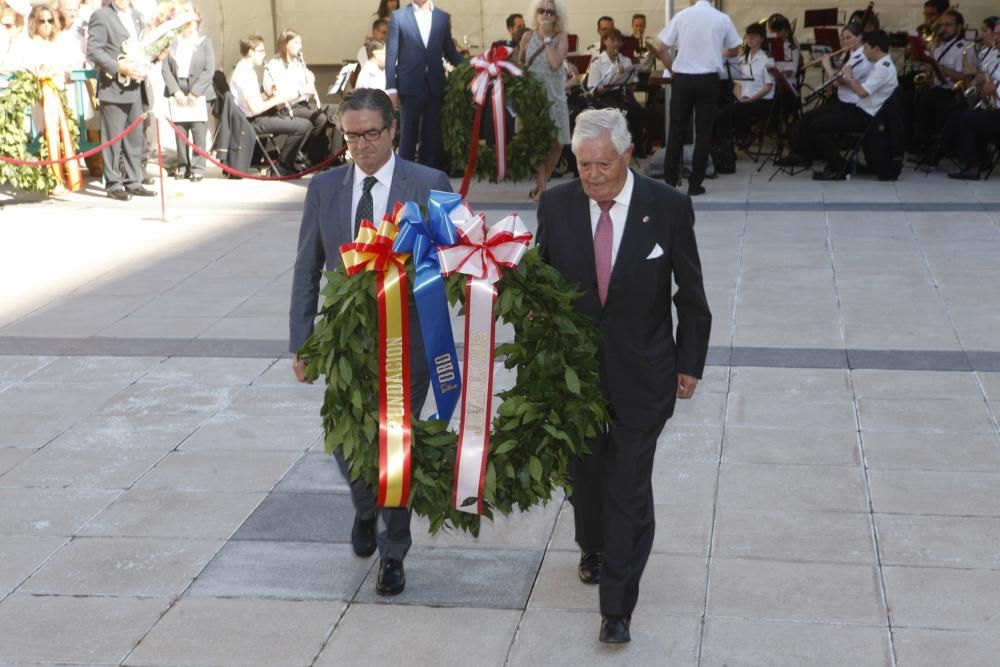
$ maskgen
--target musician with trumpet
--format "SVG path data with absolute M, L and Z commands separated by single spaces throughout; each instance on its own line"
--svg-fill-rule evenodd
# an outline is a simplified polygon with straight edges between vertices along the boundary
M 986 162 L 986 150 L 988 143 L 1000 141 L 1000 87 L 1000 58 L 993 63 L 992 68 L 981 81 L 976 84 L 981 101 L 976 108 L 963 112 L 959 118 L 957 147 L 959 161 L 963 167 L 959 170 L 948 174 L 949 178 L 963 180 L 979 180 L 981 168 Z M 994 44 L 1000 44 L 1000 22 L 993 27 Z
M 944 12 L 938 22 L 936 30 L 936 45 L 928 62 L 930 69 L 915 76 L 914 82 L 918 91 L 915 106 L 915 147 L 918 152 L 926 154 L 937 148 L 931 145 L 932 138 L 945 124 L 954 111 L 957 103 L 955 92 L 956 83 L 964 80 L 963 65 L 963 53 L 968 45 L 964 38 L 965 19 L 958 10 L 951 8 Z
M 302 36 L 294 30 L 285 29 L 276 37 L 275 56 L 267 62 L 264 68 L 263 85 L 265 93 L 289 99 L 288 105 L 284 110 L 290 117 L 308 120 L 312 127 L 304 149 L 310 164 L 318 164 L 327 158 L 331 151 L 331 140 L 327 130 L 332 127 L 329 115 L 322 104 L 315 83 L 315 74 L 309 70 L 304 61 Z

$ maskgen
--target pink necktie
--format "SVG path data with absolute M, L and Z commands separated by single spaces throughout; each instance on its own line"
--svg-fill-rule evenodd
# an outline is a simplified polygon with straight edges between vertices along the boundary
M 613 224 L 609 212 L 615 202 L 612 200 L 597 202 L 601 210 L 598 220 L 594 237 L 595 264 L 597 276 L 598 292 L 602 307 L 606 301 L 612 268 Z

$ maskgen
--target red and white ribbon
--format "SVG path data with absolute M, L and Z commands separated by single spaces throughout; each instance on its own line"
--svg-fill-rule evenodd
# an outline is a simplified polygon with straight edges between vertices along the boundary
M 501 277 L 500 266 L 514 268 L 530 246 L 532 235 L 516 213 L 508 216 L 487 230 L 483 214 L 473 214 L 468 208 L 460 207 L 451 212 L 460 241 L 457 245 L 438 248 L 442 274 L 446 276 L 456 272 L 466 274 L 466 301 L 465 342 L 461 416 L 453 493 L 453 505 L 456 510 L 481 514 L 491 426 L 495 337 L 495 320 L 493 309 L 497 296 L 495 284 Z M 475 498 L 475 503 L 467 504 L 468 498 Z
M 492 108 L 497 167 L 497 181 L 504 181 L 506 174 L 507 163 L 506 144 L 505 101 L 502 72 L 506 70 L 511 76 L 522 76 L 523 72 L 521 68 L 506 60 L 514 50 L 509 47 L 501 45 L 490 49 L 487 53 L 475 57 L 469 62 L 476 72 L 470 84 L 470 88 L 476 108 L 470 147 L 470 155 L 460 192 L 463 196 L 467 193 L 477 159 L 482 110 L 492 81 Z

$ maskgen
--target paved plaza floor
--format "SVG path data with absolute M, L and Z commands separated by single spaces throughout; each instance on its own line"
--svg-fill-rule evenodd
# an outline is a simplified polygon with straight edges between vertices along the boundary
M 654 478 L 658 528 L 628 646 L 598 644 L 597 590 L 577 581 L 571 507 L 562 499 L 486 528 L 478 540 L 460 535 L 428 536 L 425 522 L 416 520 L 404 594 L 387 600 L 375 595 L 376 560 L 355 558 L 348 539 L 353 512 L 346 485 L 322 447 L 319 413 L 323 387 L 295 385 L 285 350 L 290 282 L 305 184 L 220 180 L 166 184 L 167 222 L 159 221 L 159 201 L 109 202 L 97 189 L 51 201 L 0 207 L 0 664 L 173 666 L 542 665 L 986 667 L 1000 662 L 1000 180 L 969 184 L 907 171 L 896 184 L 863 180 L 818 184 L 804 176 L 768 179 L 741 162 L 738 174 L 706 182 L 709 194 L 696 200 L 698 238 L 714 320 L 708 368 L 694 400 L 681 403 L 659 442 Z M 493 219 L 517 210 L 533 230 L 537 221 L 524 186 L 474 186 L 470 203 Z

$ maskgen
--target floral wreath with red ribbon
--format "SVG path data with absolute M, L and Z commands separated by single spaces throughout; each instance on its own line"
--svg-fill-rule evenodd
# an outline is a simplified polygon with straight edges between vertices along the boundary
M 478 535 L 482 520 L 547 503 L 558 486 L 567 487 L 569 458 L 585 453 L 586 444 L 607 421 L 606 405 L 598 387 L 597 330 L 572 304 L 579 295 L 552 267 L 542 262 L 526 227 L 515 213 L 488 227 L 484 215 L 473 213 L 456 194 L 433 192 L 427 207 L 399 205 L 377 225 L 365 220 L 355 241 L 341 247 L 343 266 L 326 274 L 322 316 L 298 355 L 307 362 L 306 377 L 326 376 L 326 389 L 322 413 L 327 453 L 343 452 L 353 479 L 363 479 L 376 493 L 380 507 L 407 507 L 429 520 L 431 532 L 455 528 Z M 411 298 L 419 316 L 437 412 L 426 420 L 410 415 L 408 316 Z M 448 312 L 449 302 L 465 317 L 464 360 L 457 359 Z M 500 363 L 515 374 L 514 386 L 500 392 L 493 388 L 493 369 Z M 495 345 L 497 323 L 512 325 L 514 341 Z
M 471 177 L 494 182 L 523 181 L 533 177 L 536 167 L 544 161 L 547 151 L 557 139 L 557 131 L 549 113 L 549 102 L 542 84 L 529 72 L 523 71 L 508 60 L 512 49 L 505 46 L 500 46 L 457 66 L 448 76 L 442 111 L 444 144 L 455 165 L 467 165 L 461 192 L 466 195 Z M 486 115 L 487 101 L 493 123 L 488 142 L 481 136 L 482 118 Z M 516 131 L 503 120 L 508 109 L 516 119 Z

